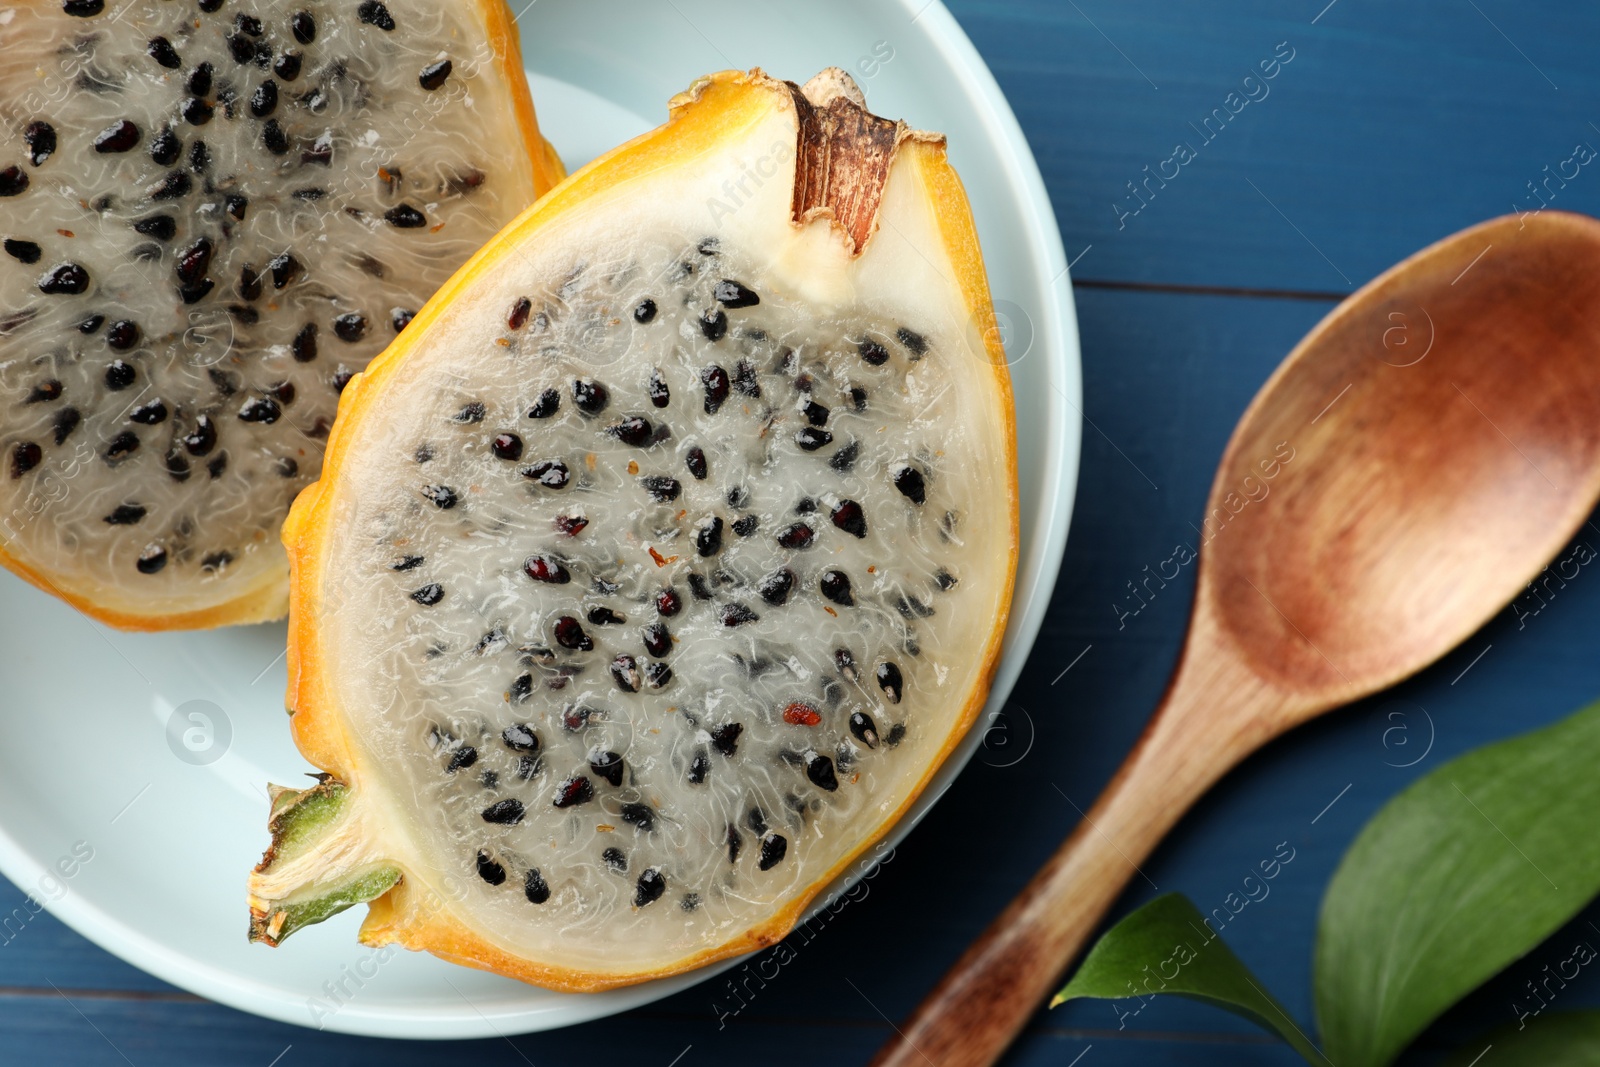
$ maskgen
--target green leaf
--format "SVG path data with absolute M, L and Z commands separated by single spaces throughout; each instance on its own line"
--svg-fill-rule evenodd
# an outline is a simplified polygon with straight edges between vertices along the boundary
M 1167 893 L 1129 915 L 1100 938 L 1066 986 L 1054 997 L 1051 1007 L 1076 998 L 1121 999 L 1158 994 L 1180 995 L 1229 1010 L 1281 1036 L 1314 1066 L 1328 1064 L 1278 1002 L 1267 993 L 1221 939 L 1205 925 L 1206 919 L 1185 896 Z
M 1472 1043 L 1447 1061 L 1445 1067 L 1600 1067 L 1600 1011 L 1553 1013 L 1528 1022 L 1524 1028 L 1512 1025 L 1495 1032 L 1480 1042 Z
M 1424 777 L 1386 805 L 1363 830 L 1345 856 L 1326 893 L 1320 917 L 1315 960 L 1315 1000 L 1325 1048 L 1338 1067 L 1383 1067 L 1445 1010 L 1561 927 L 1600 891 L 1600 835 L 1593 832 L 1600 805 L 1600 705 L 1594 705 L 1550 727 L 1470 752 Z

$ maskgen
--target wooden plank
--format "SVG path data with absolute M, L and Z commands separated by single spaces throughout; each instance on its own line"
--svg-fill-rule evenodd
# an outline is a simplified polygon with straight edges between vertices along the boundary
M 1477 220 L 1539 205 L 1530 188 L 1558 170 L 1580 141 L 1600 149 L 1600 114 L 1592 108 L 1600 83 L 1591 45 L 1600 35 L 1600 8 L 1551 0 L 1455 2 L 1389 4 L 1368 0 L 1340 0 L 1313 22 L 1329 0 L 1227 0 L 1202 5 L 1102 0 L 953 0 L 949 5 L 993 68 L 1040 161 L 1071 259 L 1092 245 L 1074 269 L 1075 277 L 1238 286 L 1347 291 L 1417 248 Z M 1556 207 L 1600 214 L 1600 172 L 1574 162 L 1540 194 Z M 1282 43 L 1294 54 L 1272 79 L 1248 87 L 1256 102 L 1246 102 L 1244 79 Z M 1164 167 L 1174 179 L 1142 184 L 1182 142 L 1194 147 L 1194 159 Z M 1206 138 L 1202 122 L 1236 90 L 1239 110 Z M 1131 181 L 1149 204 L 1131 197 Z

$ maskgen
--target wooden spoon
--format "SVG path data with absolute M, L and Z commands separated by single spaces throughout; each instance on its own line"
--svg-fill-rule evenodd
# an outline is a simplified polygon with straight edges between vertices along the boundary
M 1456 234 L 1404 261 L 1345 300 L 1298 345 L 1250 404 L 1227 447 L 1210 494 L 1188 638 L 1164 699 L 1134 750 L 1088 815 L 1009 907 L 967 951 L 872 1062 L 879 1067 L 974 1067 L 993 1063 L 1032 1015 L 1142 862 L 1190 806 L 1224 773 L 1267 741 L 1314 716 L 1388 687 L 1440 658 L 1500 611 L 1578 531 L 1600 496 L 1600 221 L 1549 211 L 1489 221 Z

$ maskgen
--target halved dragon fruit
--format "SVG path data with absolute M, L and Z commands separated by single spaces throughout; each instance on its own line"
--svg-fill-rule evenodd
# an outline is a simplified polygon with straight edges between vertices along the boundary
M 500 0 L 185 0 L 37 0 L 0 11 L 0 551 L 0 563 L 103 620 L 132 629 L 199 627 L 280 617 L 286 609 L 287 565 L 276 534 L 295 494 L 318 474 L 339 391 L 483 242 L 560 178 L 559 164 L 538 133 L 509 15 Z
M 974 719 L 985 698 L 1007 616 L 1018 540 L 1011 394 L 969 206 L 939 138 L 869 114 L 855 85 L 835 69 L 801 89 L 754 71 L 707 77 L 673 102 L 670 122 L 582 170 L 507 228 L 440 291 L 396 344 L 345 391 L 322 480 L 301 495 L 284 530 L 293 570 L 289 699 L 296 742 L 323 774 L 312 789 L 274 792 L 271 847 L 250 880 L 251 937 L 271 944 L 358 901 L 371 902 L 362 941 L 403 945 L 561 990 L 599 990 L 686 970 L 781 938 L 817 891 L 894 824 Z

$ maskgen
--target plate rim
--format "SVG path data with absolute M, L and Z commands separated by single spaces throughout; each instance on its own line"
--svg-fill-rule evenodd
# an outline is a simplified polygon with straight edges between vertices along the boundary
M 928 41 L 942 55 L 960 85 L 1007 150 L 999 171 L 1017 191 L 1024 218 L 1035 222 L 1024 245 L 1040 276 L 1054 279 L 1040 289 L 1046 302 L 1035 309 L 1033 347 L 1043 350 L 1059 387 L 1046 403 L 1047 444 L 1040 476 L 1047 495 L 1038 502 L 1037 525 L 1044 533 L 1018 561 L 1018 569 L 1036 567 L 1036 582 L 1015 594 L 1000 661 L 982 716 L 987 723 L 1000 713 L 1032 651 L 1058 579 L 1075 503 L 1082 440 L 1081 349 L 1069 270 L 1056 217 L 1036 159 L 1015 115 L 988 66 L 942 0 L 891 0 L 893 6 L 929 24 Z M 561 998 L 541 1007 L 436 1010 L 419 1003 L 375 1009 L 352 1001 L 314 1030 L 358 1036 L 441 1040 L 501 1037 L 574 1025 L 641 1007 L 708 980 L 750 958 L 745 955 L 695 971 L 606 993 Z M 69 894 L 46 909 L 75 932 L 133 966 L 179 988 L 252 1015 L 306 1028 L 304 994 L 290 994 L 276 984 L 222 969 L 132 927 L 79 894 Z M 901 820 L 874 847 L 896 848 L 938 801 L 975 754 L 986 732 L 975 723 Z M 49 871 L 0 822 L 0 873 L 20 888 L 38 883 Z M 871 868 L 858 862 L 816 897 L 796 926 L 805 924 Z

